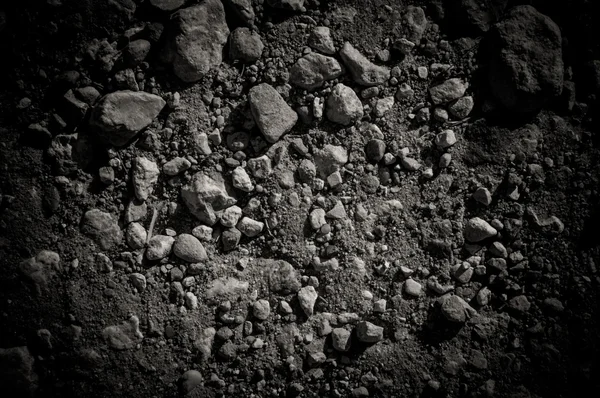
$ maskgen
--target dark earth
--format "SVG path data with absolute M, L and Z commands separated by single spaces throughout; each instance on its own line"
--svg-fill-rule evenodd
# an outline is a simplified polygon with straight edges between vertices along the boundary
M 480 0 L 322 0 L 25 0 L 0 3 L 0 397 L 592 397 L 600 392 L 600 191 L 600 30 L 598 4 L 593 0 L 542 1 Z

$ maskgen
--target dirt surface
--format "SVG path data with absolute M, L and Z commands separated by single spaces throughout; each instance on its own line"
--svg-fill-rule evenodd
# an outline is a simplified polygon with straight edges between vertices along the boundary
M 600 43 L 594 1 L 577 0 L 562 2 L 489 0 L 374 1 L 259 0 L 42 0 L 0 4 L 0 383 L 3 397 L 366 397 L 571 397 L 592 395 L 600 389 L 600 289 L 599 177 Z

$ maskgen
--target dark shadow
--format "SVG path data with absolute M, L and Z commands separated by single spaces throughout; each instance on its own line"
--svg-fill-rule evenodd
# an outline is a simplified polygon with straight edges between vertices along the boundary
M 440 311 L 438 306 L 429 309 L 427 319 L 423 324 L 421 328 L 417 333 L 418 338 L 423 344 L 437 346 L 446 341 L 453 339 L 461 330 L 464 325 L 450 322 L 446 319 Z

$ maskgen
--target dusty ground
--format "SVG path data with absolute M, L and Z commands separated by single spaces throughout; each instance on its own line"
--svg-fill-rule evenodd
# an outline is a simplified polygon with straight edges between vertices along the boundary
M 565 81 L 573 81 L 577 98 L 548 98 L 540 109 L 525 114 L 503 109 L 489 92 L 489 34 L 469 27 L 461 11 L 477 1 L 418 1 L 428 19 L 420 43 L 406 56 L 380 54 L 411 33 L 404 21 L 409 1 L 305 1 L 303 11 L 273 9 L 266 0 L 253 1 L 254 27 L 265 46 L 258 62 L 232 61 L 227 43 L 222 62 L 192 84 L 177 78 L 161 53 L 168 31 L 160 37 L 158 25 L 169 27 L 172 11 L 159 11 L 147 1 L 101 0 L 20 1 L 0 6 L 0 265 L 0 379 L 7 397 L 335 396 L 414 397 L 572 397 L 592 394 L 600 389 L 599 238 L 598 96 L 600 91 L 600 64 L 590 73 L 590 61 L 600 59 L 598 24 L 593 24 L 593 1 L 548 2 L 483 1 L 500 21 L 512 6 L 528 3 L 550 17 L 561 28 Z M 263 223 L 258 236 L 243 236 L 234 250 L 224 250 L 222 232 L 233 230 L 215 223 L 212 237 L 202 242 L 207 254 L 201 261 L 187 261 L 175 252 L 158 261 L 148 261 L 147 244 L 131 246 L 126 211 L 135 194 L 131 176 L 138 156 L 156 162 L 161 172 L 146 202 L 148 210 L 138 224 L 155 235 L 191 234 L 201 222 L 189 212 L 180 192 L 197 172 L 218 173 L 229 182 L 236 166 L 266 154 L 274 169 L 266 178 L 251 177 L 255 188 L 248 192 L 236 188 L 238 205 L 247 217 Z M 133 67 L 148 91 L 164 98 L 167 104 L 130 143 L 114 148 L 101 140 L 88 124 L 93 105 L 77 123 L 65 122 L 64 95 L 71 89 L 94 86 L 101 95 L 124 89 L 114 82 L 129 42 L 142 37 L 153 44 L 144 64 Z M 288 84 L 290 69 L 305 52 L 314 26 L 330 26 L 339 62 L 339 49 L 348 41 L 375 64 L 400 71 L 399 79 L 378 84 L 379 93 L 369 100 L 348 70 L 314 91 Z M 265 82 L 278 89 L 287 103 L 301 115 L 299 122 L 274 144 L 263 139 L 248 103 L 249 88 Z M 312 114 L 314 96 L 326 99 L 337 82 L 354 88 L 365 107 L 362 117 L 345 127 L 324 117 L 308 122 L 301 112 Z M 453 77 L 470 83 L 465 95 L 474 97 L 474 106 L 467 118 L 435 121 L 429 89 Z M 326 144 L 341 147 L 348 152 L 339 187 L 331 187 L 325 175 L 302 178 L 302 160 L 315 161 Z M 105 247 L 85 229 L 84 215 L 92 208 L 111 214 L 116 226 L 104 238 L 116 242 Z M 293 266 L 292 291 L 276 291 L 272 274 L 280 259 Z M 88 54 L 94 42 L 105 38 L 114 50 L 115 67 L 107 68 Z M 480 242 L 465 240 L 467 225 L 475 216 L 487 221 L 495 232 Z M 368 142 L 379 136 L 395 162 L 371 161 L 366 154 Z M 443 309 L 450 296 L 465 299 L 464 320 L 453 323 Z M 310 226 L 314 209 L 330 210 L 343 205 L 346 214 L 328 218 L 325 229 Z M 173 177 L 166 174 L 162 165 L 177 157 L 194 158 L 188 169 Z M 312 315 L 303 310 L 296 291 L 312 286 L 318 294 Z M 438 132 L 452 128 L 458 141 L 447 149 L 435 144 Z M 333 336 L 341 328 L 351 333 L 349 351 L 334 348 Z M 370 344 L 359 335 L 365 321 L 384 329 Z M 251 140 L 241 153 L 227 141 L 238 130 Z M 396 97 L 394 104 L 382 117 L 375 114 L 377 99 Z M 486 206 L 472 197 L 479 187 L 488 189 L 492 199 Z M 270 302 L 270 314 L 263 320 L 256 313 L 257 299 Z M 401 83 L 409 83 L 415 95 L 405 100 L 395 96 Z M 230 32 L 242 25 L 229 8 L 225 9 Z M 55 154 L 66 140 L 79 147 L 70 155 Z M 417 171 L 403 165 L 405 147 L 420 167 Z M 202 151 L 194 137 L 205 132 L 210 151 Z M 472 276 L 463 281 L 455 269 L 465 264 Z M 433 63 L 449 64 L 452 69 L 435 75 Z M 39 259 L 44 250 L 58 254 L 58 261 Z M 108 183 L 99 178 L 108 166 L 115 177 Z M 444 152 L 452 155 L 448 168 L 438 165 Z M 431 108 L 431 119 L 419 120 L 423 108 Z M 421 288 L 415 295 L 407 291 L 415 281 Z M 418 66 L 428 68 L 428 76 L 419 76 Z M 33 274 L 26 264 L 43 267 Z M 145 281 L 140 289 L 133 273 Z M 491 265 L 504 261 L 503 270 Z M 211 141 L 217 133 L 223 143 Z M 180 104 L 172 104 L 177 91 Z

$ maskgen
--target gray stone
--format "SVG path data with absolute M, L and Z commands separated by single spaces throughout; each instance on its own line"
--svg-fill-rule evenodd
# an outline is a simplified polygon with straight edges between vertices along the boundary
M 312 29 L 308 42 L 309 46 L 318 51 L 324 54 L 333 55 L 336 51 L 335 47 L 334 42 L 331 36 L 331 32 L 329 28 L 324 26 L 319 26 Z
M 143 220 L 146 216 L 147 212 L 147 206 L 146 202 L 139 201 L 135 200 L 130 201 L 126 209 L 125 214 L 125 223 L 129 223 Z
M 127 242 L 130 248 L 134 250 L 140 249 L 144 247 L 146 242 L 147 234 L 146 230 L 140 223 L 134 222 L 129 224 L 127 228 L 126 237 Z
M 170 255 L 175 240 L 173 237 L 165 235 L 154 235 L 148 242 L 147 248 L 145 253 L 147 259 L 153 261 L 160 260 Z
M 422 293 L 422 285 L 419 283 L 412 279 L 407 279 L 404 283 L 404 291 L 407 295 L 415 297 L 419 297 Z
M 158 9 L 162 11 L 173 11 L 181 7 L 185 4 L 186 0 L 149 0 L 150 4 Z
M 160 172 L 156 163 L 145 158 L 141 157 L 136 157 L 133 162 L 132 175 L 132 182 L 135 194 L 138 200 L 145 201 L 152 193 Z
M 138 292 L 142 292 L 146 289 L 147 285 L 147 282 L 145 276 L 140 273 L 134 273 L 130 274 L 130 280 L 132 284 L 136 289 Z
M 159 96 L 140 91 L 136 92 L 132 91 L 118 91 L 106 95 L 102 97 L 93 109 L 91 113 L 89 124 L 91 129 L 95 132 L 108 143 L 115 146 L 122 146 L 129 142 L 138 132 L 150 125 L 167 103 Z
M 93 239 L 99 246 L 103 250 L 110 250 L 122 242 L 122 232 L 117 223 L 116 219 L 110 214 L 97 209 L 93 209 L 88 211 L 84 214 L 81 229 L 83 233 Z
M 440 84 L 430 88 L 429 92 L 433 103 L 437 105 L 444 104 L 457 99 L 463 97 L 468 86 L 459 78 L 451 78 Z
M 362 321 L 357 324 L 356 329 L 356 335 L 359 341 L 364 343 L 371 344 L 376 343 L 383 340 L 384 335 L 384 328 L 367 321 Z
M 271 308 L 270 309 L 270 304 L 268 300 L 261 299 L 254 302 L 252 308 L 253 314 L 256 319 L 263 321 L 265 320 L 269 317 Z
M 317 151 L 315 155 L 315 162 L 318 174 L 322 178 L 326 178 L 333 173 L 337 171 L 348 162 L 348 152 L 344 147 L 327 144 L 323 149 Z
M 374 86 L 384 84 L 390 77 L 390 72 L 388 68 L 376 65 L 371 62 L 348 42 L 346 42 L 340 51 L 340 55 L 344 63 L 348 68 L 355 81 L 359 84 L 366 86 Z
M 362 103 L 356 93 L 349 87 L 339 82 L 332 90 L 327 99 L 326 106 L 326 113 L 327 117 L 330 121 L 344 125 L 349 125 L 354 123 L 362 118 L 364 114 Z
M 199 4 L 179 10 L 170 17 L 173 32 L 162 55 L 165 62 L 172 64 L 175 75 L 185 82 L 190 83 L 200 80 L 211 68 L 221 65 L 223 49 L 229 36 L 229 30 L 225 18 L 225 12 L 221 0 L 205 0 Z
M 351 332 L 343 328 L 334 328 L 331 333 L 332 337 L 332 344 L 334 349 L 341 352 L 345 352 L 349 350 L 351 342 L 350 338 L 351 336 Z
M 272 7 L 284 9 L 290 9 L 296 11 L 305 11 L 304 4 L 304 0 L 267 0 L 267 3 Z
M 264 227 L 264 223 L 254 220 L 248 217 L 243 217 L 238 223 L 236 227 L 240 232 L 246 236 L 250 237 L 254 237 L 258 235 L 263 231 Z
M 490 191 L 486 188 L 484 187 L 480 187 L 474 192 L 473 197 L 476 201 L 486 206 L 490 205 L 492 201 L 492 195 Z
M 236 226 L 242 215 L 242 209 L 239 207 L 234 205 L 224 210 L 224 211 L 220 218 L 220 222 L 224 227 L 232 228 Z M 193 231 L 191 232 L 196 236 Z M 212 235 L 212 230 L 211 233 Z
M 436 135 L 435 139 L 435 143 L 438 148 L 442 149 L 446 149 L 454 145 L 457 141 L 457 139 L 455 134 L 453 130 L 451 130 L 447 129 Z
M 221 236 L 221 240 L 223 245 L 223 250 L 226 252 L 233 250 L 237 247 L 241 238 L 242 234 L 238 229 L 234 228 L 230 228 L 222 232 Z
M 300 306 L 306 315 L 308 317 L 312 316 L 314 312 L 314 306 L 318 297 L 318 294 L 313 286 L 305 286 L 299 290 L 297 295 Z
M 374 111 L 375 116 L 380 118 L 385 116 L 393 107 L 395 101 L 393 96 L 389 96 L 391 97 L 385 97 L 378 100 L 375 106 Z
M 280 138 L 294 127 L 298 119 L 298 115 L 285 101 L 277 91 L 267 83 L 263 83 L 251 88 L 249 92 L 249 101 L 252 114 L 257 125 L 267 141 L 270 143 L 276 143 Z
M 176 157 L 163 165 L 163 171 L 166 175 L 170 176 L 174 176 L 179 174 L 191 167 L 191 162 L 185 158 L 181 157 Z
M 491 237 L 496 236 L 497 230 L 484 220 L 478 217 L 474 217 L 467 222 L 464 229 L 464 235 L 465 239 L 469 242 L 476 243 Z
M 343 71 L 341 66 L 335 58 L 315 53 L 309 53 L 297 60 L 290 70 L 290 83 L 307 90 L 312 90 L 322 86 L 326 81 L 337 78 L 342 75 Z
M 126 321 L 119 325 L 107 326 L 102 332 L 103 337 L 106 341 L 109 347 L 118 350 L 125 350 L 134 348 L 141 340 L 143 336 L 139 328 L 139 320 L 137 316 L 133 315 Z
M 385 154 L 386 146 L 385 141 L 378 139 L 373 139 L 368 141 L 365 148 L 365 153 L 368 160 L 377 163 L 382 160 Z
M 224 0 L 225 5 L 234 12 L 237 17 L 246 25 L 249 26 L 254 23 L 255 15 L 251 0 Z
M 508 301 L 508 307 L 513 310 L 519 313 L 524 313 L 530 310 L 531 305 L 529 301 L 526 296 L 522 295 L 518 296 L 514 297 Z
M 236 203 L 235 194 L 230 186 L 225 181 L 220 173 L 215 173 L 214 176 L 209 176 L 199 171 L 193 176 L 191 181 L 182 188 L 182 197 L 190 212 L 202 222 L 210 226 L 214 225 L 218 219 L 217 214 Z
M 404 18 L 409 33 L 408 36 L 408 40 L 416 44 L 419 44 L 427 27 L 427 19 L 424 10 L 420 7 L 412 6 L 408 6 Z
M 250 192 L 254 190 L 254 186 L 249 176 L 244 168 L 239 166 L 233 170 L 232 175 L 232 183 L 234 187 L 241 190 L 245 192 Z
M 196 263 L 208 260 L 208 257 L 205 248 L 197 238 L 190 234 L 179 234 L 175 240 L 173 246 L 173 252 L 178 258 L 191 263 Z
M 260 259 L 259 265 L 267 271 L 268 273 L 269 288 L 273 293 L 284 294 L 297 293 L 301 286 L 299 280 L 298 274 L 291 264 L 283 260 Z
M 253 177 L 260 179 L 264 179 L 268 177 L 272 172 L 272 160 L 266 155 L 264 155 L 259 157 L 250 159 L 247 162 L 247 166 L 251 173 Z
M 442 313 L 448 321 L 458 323 L 462 323 L 466 322 L 467 318 L 472 315 L 475 311 L 471 306 L 460 297 L 456 295 L 452 295 L 442 298 L 442 302 L 441 309 Z
M 264 45 L 258 33 L 245 27 L 241 27 L 236 29 L 231 33 L 230 38 L 229 56 L 233 60 L 240 60 L 244 62 L 251 63 L 256 62 L 261 56 L 264 49 Z
M 469 116 L 474 106 L 474 101 L 472 96 L 465 96 L 458 99 L 448 106 L 448 110 L 453 117 L 457 119 L 463 119 Z

